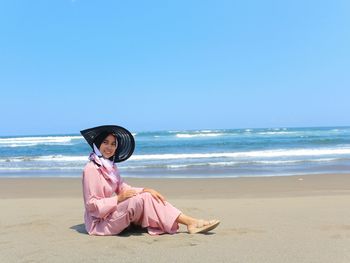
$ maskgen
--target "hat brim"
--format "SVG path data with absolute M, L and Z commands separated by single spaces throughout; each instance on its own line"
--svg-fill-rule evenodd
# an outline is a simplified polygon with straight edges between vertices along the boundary
M 126 160 L 132 155 L 135 148 L 135 141 L 133 135 L 126 129 L 120 126 L 112 125 L 103 125 L 105 126 L 100 126 L 83 130 L 80 132 L 87 142 L 93 149 L 93 144 L 95 140 L 102 132 L 106 132 L 114 134 L 117 138 L 118 144 L 117 149 L 115 155 L 114 162 L 121 162 Z

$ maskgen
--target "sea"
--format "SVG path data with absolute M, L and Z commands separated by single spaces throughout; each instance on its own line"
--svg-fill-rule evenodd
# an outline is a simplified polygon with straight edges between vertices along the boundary
M 134 132 L 136 144 L 135 152 L 130 159 L 117 165 L 123 177 L 154 178 L 210 178 L 282 176 L 315 174 L 350 173 L 350 127 L 282 128 L 220 129 L 154 131 Z M 27 136 L 0 136 L 0 177 L 81 177 L 83 169 L 88 160 L 88 156 L 91 150 L 81 135 L 77 134 L 68 134 Z

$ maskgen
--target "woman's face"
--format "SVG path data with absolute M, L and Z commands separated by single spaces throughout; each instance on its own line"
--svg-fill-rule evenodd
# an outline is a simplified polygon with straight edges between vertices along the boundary
M 107 159 L 113 156 L 117 148 L 116 138 L 112 135 L 110 134 L 104 139 L 100 146 L 99 150 L 103 156 L 103 157 Z

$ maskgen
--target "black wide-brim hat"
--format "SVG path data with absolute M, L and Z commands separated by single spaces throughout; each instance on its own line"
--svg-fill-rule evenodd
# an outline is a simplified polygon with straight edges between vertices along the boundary
M 98 136 L 103 133 L 114 134 L 116 137 L 118 143 L 114 159 L 114 162 L 121 162 L 127 160 L 132 154 L 135 148 L 135 141 L 133 135 L 126 129 L 120 126 L 112 125 L 103 125 L 105 126 L 100 126 L 79 131 L 91 147 L 93 150 L 93 144 Z

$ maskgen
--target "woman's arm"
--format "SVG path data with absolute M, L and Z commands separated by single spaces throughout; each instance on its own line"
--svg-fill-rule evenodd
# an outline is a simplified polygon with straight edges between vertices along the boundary
M 101 182 L 99 173 L 97 169 L 93 163 L 88 163 L 85 168 L 83 175 L 83 191 L 85 207 L 92 216 L 99 218 L 105 218 L 109 214 L 117 209 L 118 200 L 116 196 L 106 197 L 103 192 L 103 186 Z
M 117 189 L 117 193 L 122 192 L 128 190 L 133 190 L 137 193 L 139 193 L 143 192 L 144 188 L 137 187 L 133 187 L 129 185 L 120 177 L 121 182 L 120 185 L 119 189 Z
M 116 193 L 122 194 L 128 191 L 132 190 L 136 193 L 149 192 L 158 202 L 162 202 L 165 206 L 165 199 L 160 193 L 153 189 L 147 188 L 132 187 L 126 183 L 121 179 L 122 181 L 121 186 L 118 192 Z

